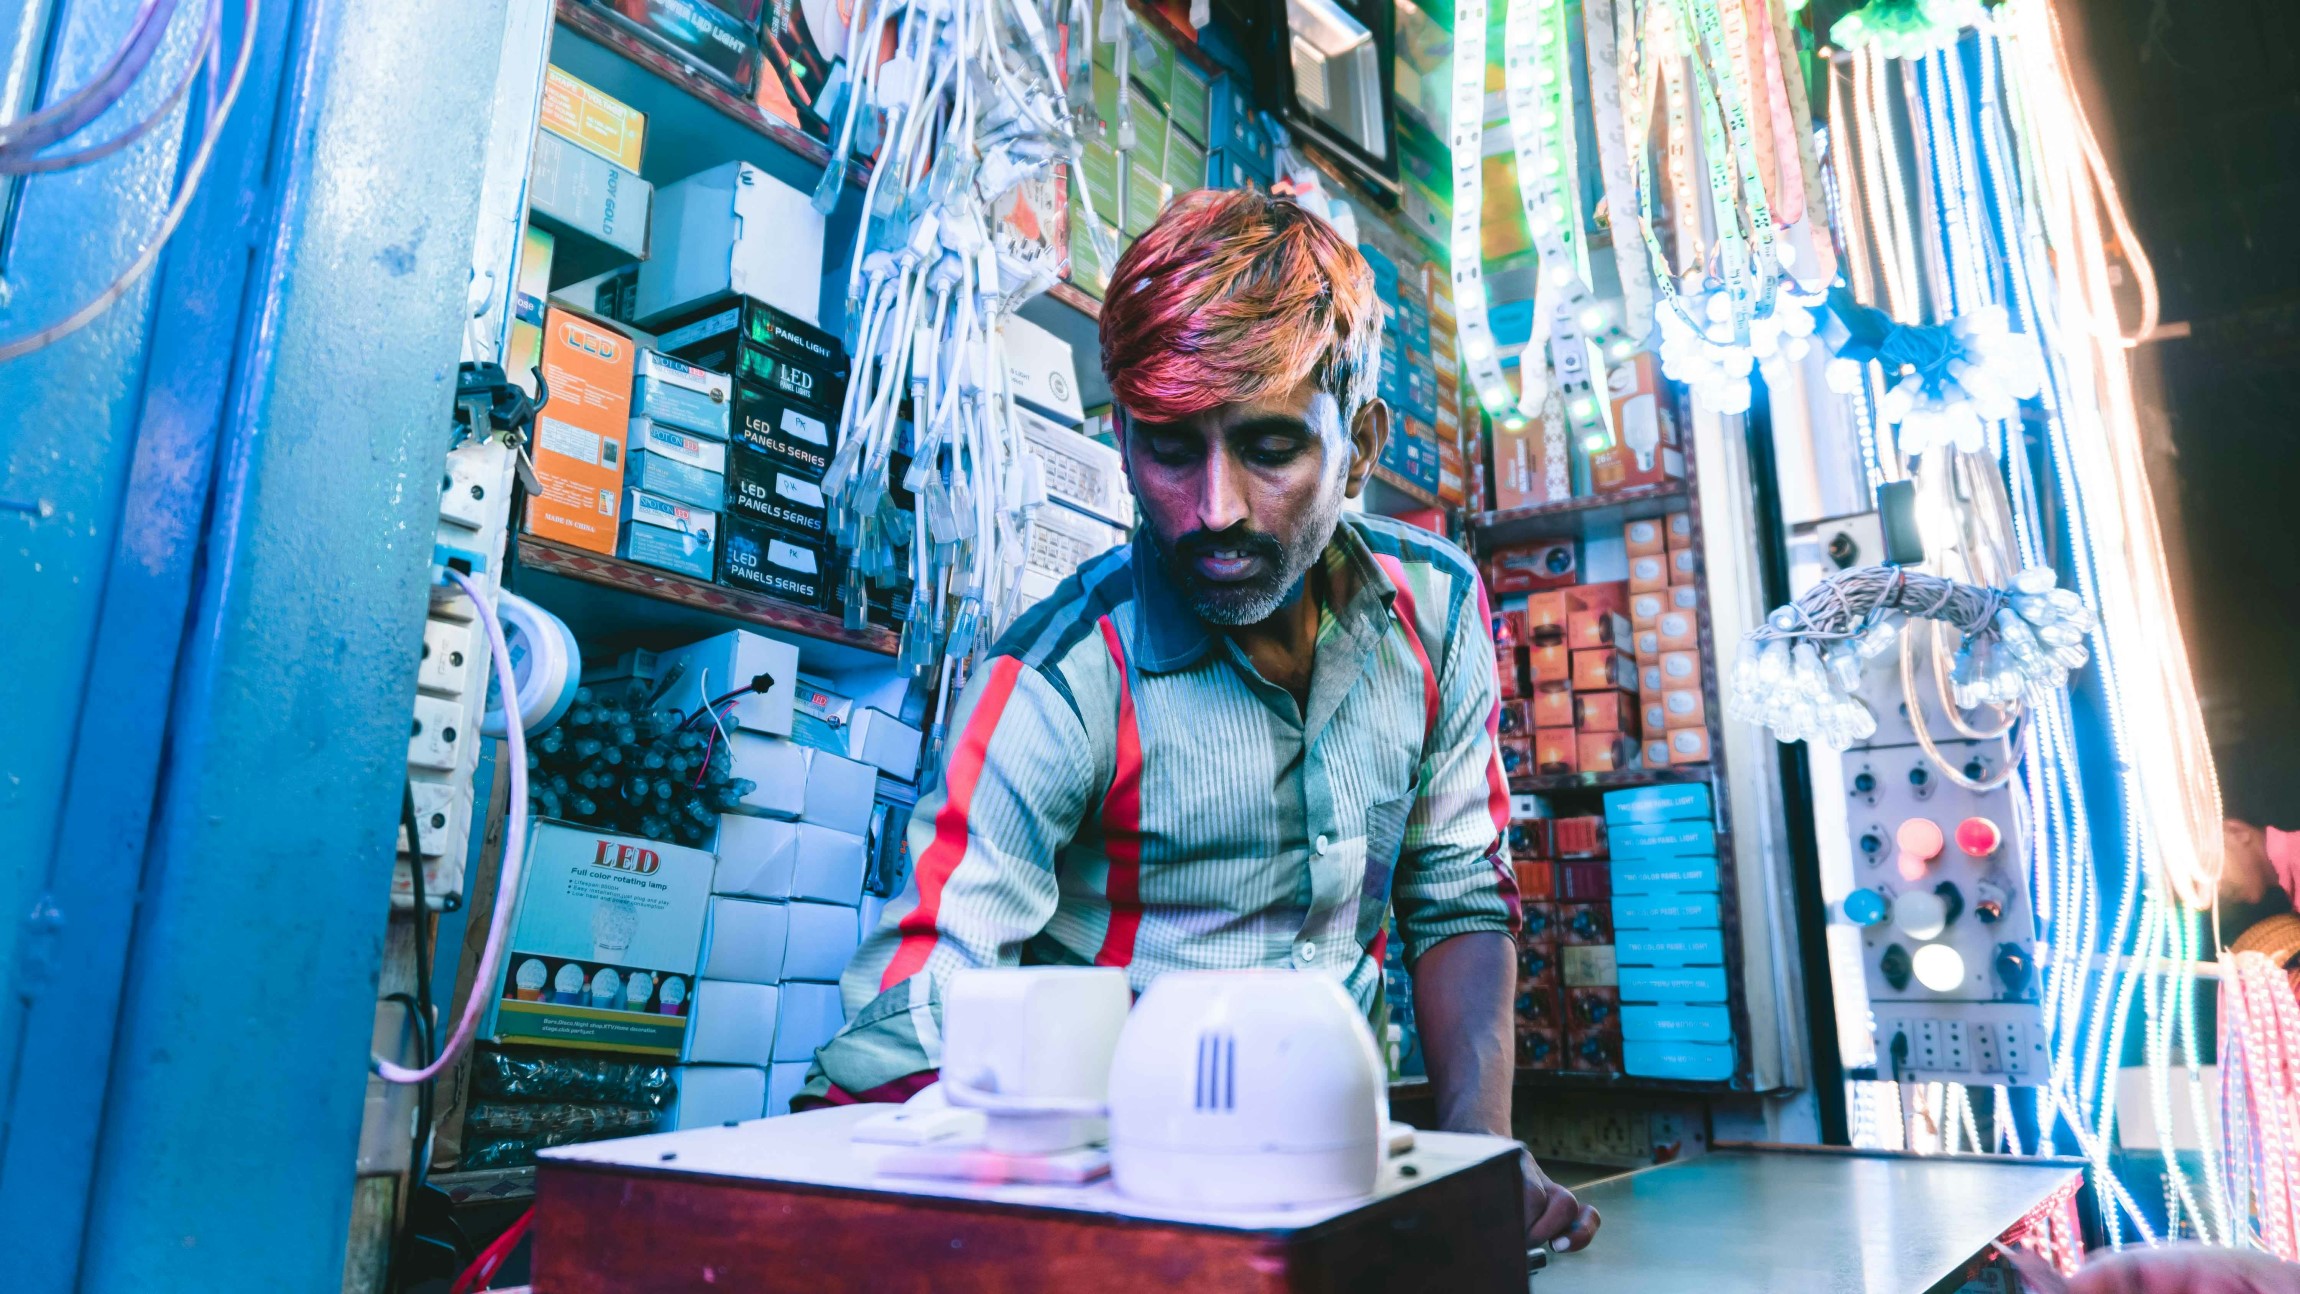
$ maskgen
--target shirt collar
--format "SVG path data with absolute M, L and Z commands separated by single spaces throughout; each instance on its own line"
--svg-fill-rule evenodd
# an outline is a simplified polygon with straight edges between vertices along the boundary
M 1149 673 L 1175 672 L 1197 663 L 1213 642 L 1214 630 L 1196 614 L 1172 580 L 1146 524 L 1132 540 L 1131 564 L 1135 582 L 1139 642 L 1134 644 L 1134 665 Z M 1376 560 L 1349 513 L 1344 513 L 1321 559 L 1328 575 L 1329 609 L 1338 621 L 1387 616 L 1398 590 Z

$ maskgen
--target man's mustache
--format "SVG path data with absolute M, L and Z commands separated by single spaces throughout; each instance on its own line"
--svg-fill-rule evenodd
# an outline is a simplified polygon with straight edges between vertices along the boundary
M 1194 531 L 1180 538 L 1174 545 L 1175 556 L 1187 563 L 1214 551 L 1237 552 L 1261 557 L 1274 564 L 1282 562 L 1285 550 L 1277 539 L 1269 535 L 1240 528 L 1233 528 L 1222 532 Z

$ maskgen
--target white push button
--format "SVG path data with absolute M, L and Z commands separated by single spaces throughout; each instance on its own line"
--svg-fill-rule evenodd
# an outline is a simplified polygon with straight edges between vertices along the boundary
M 1314 841 L 1315 852 L 1322 857 L 1328 853 L 1330 845 L 1329 837 L 1323 834 L 1319 834 Z
M 1305 965 L 1313 964 L 1316 957 L 1317 947 L 1314 941 L 1305 940 L 1298 945 L 1296 951 L 1296 959 L 1298 963 Z

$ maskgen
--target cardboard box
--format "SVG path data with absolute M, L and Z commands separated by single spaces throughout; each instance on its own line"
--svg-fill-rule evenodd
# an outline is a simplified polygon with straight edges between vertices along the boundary
M 1671 586 L 1667 591 L 1670 607 L 1677 609 L 1697 613 L 1700 605 L 1700 596 L 1698 588 L 1691 585 L 1680 584 Z
M 1671 551 L 1693 547 L 1693 531 L 1691 514 L 1685 510 L 1667 514 L 1665 521 L 1665 547 Z
M 1545 420 L 1537 416 L 1525 419 L 1522 425 L 1514 429 L 1497 420 L 1489 436 L 1492 455 L 1492 509 L 1505 510 L 1560 502 L 1571 497 L 1569 466 L 1562 434 L 1553 436 Z
M 1634 738 L 1640 730 L 1640 717 L 1634 701 L 1635 694 L 1616 690 L 1575 692 L 1571 694 L 1575 728 L 1584 733 L 1622 734 Z
M 1506 832 L 1508 847 L 1514 859 L 1547 859 L 1554 856 L 1554 838 L 1551 830 L 1552 820 L 1544 818 L 1515 818 L 1508 825 Z
M 650 210 L 655 191 L 639 176 L 555 134 L 543 132 L 536 136 L 528 192 L 529 209 L 573 231 L 598 240 L 637 260 L 647 258 L 650 245 Z
M 1694 586 L 1699 570 L 1698 549 L 1682 548 L 1668 552 L 1667 559 L 1669 583 L 1674 586 Z
M 740 729 L 731 732 L 727 743 L 731 757 L 731 776 L 752 781 L 755 788 L 731 810 L 735 813 L 783 819 L 797 819 L 806 807 L 806 749 L 787 739 Z
M 784 986 L 784 999 L 772 1056 L 777 1063 L 810 1062 L 817 1048 L 828 1042 L 845 1021 L 838 986 L 834 983 L 789 983 Z
M 641 491 L 715 513 L 724 505 L 727 447 L 724 443 L 639 416 L 631 421 L 627 440 L 630 453 L 625 482 L 627 489 Z
M 1629 559 L 1628 589 L 1632 592 L 1665 590 L 1670 584 L 1670 563 L 1667 554 L 1633 557 Z
M 1616 1025 L 1606 1030 L 1577 1033 L 1568 1031 L 1565 1068 L 1569 1072 L 1581 1072 L 1605 1074 L 1623 1073 L 1623 1045 Z
M 1661 691 L 1686 687 L 1698 688 L 1701 684 L 1701 658 L 1699 652 L 1689 651 L 1662 652 L 1659 661 Z
M 530 534 L 602 554 L 614 553 L 618 536 L 635 347 L 622 333 L 553 306 L 547 310 L 540 367 L 553 398 L 537 419 L 531 453 L 541 492 L 529 497 L 526 527 Z
M 1174 127 L 1170 120 L 1165 150 L 1165 163 L 1162 174 L 1166 184 L 1177 195 L 1206 187 L 1207 152 L 1204 148 Z
M 1083 421 L 1074 353 L 1070 344 L 1019 315 L 1007 315 L 1002 320 L 1010 392 L 1015 400 L 1072 429 Z
M 557 240 L 550 230 L 529 223 L 522 233 L 512 300 L 512 318 L 503 364 L 508 376 L 531 397 L 538 395 L 533 371 L 541 365 L 542 331 Z
M 1613 905 L 1613 922 L 1621 929 L 1657 930 L 1712 930 L 1721 928 L 1721 906 L 1716 894 L 1682 893 L 1665 893 L 1639 896 L 1617 895 Z
M 762 523 L 729 513 L 722 515 L 720 540 L 721 556 L 716 582 L 817 610 L 825 605 L 827 593 L 826 562 L 820 546 L 793 542 Z
M 1716 856 L 1716 835 L 1714 823 L 1705 819 L 1684 819 L 1658 822 L 1626 823 L 1608 830 L 1612 853 L 1617 858 L 1673 856 Z
M 1671 766 L 1707 764 L 1712 760 L 1709 731 L 1705 728 L 1678 728 L 1667 732 L 1668 761 Z
M 1622 1011 L 1624 1039 L 1629 1042 L 1731 1042 L 1730 1013 L 1726 1007 L 1673 1004 L 1625 1004 Z
M 1036 514 L 1025 564 L 1057 581 L 1067 578 L 1086 562 L 1125 542 L 1127 537 L 1122 529 L 1066 507 L 1040 507 Z
M 1654 628 L 1661 614 L 1668 605 L 1668 597 L 1665 591 L 1649 590 L 1629 595 L 1629 616 L 1633 629 L 1639 631 Z
M 1634 739 L 1617 732 L 1579 732 L 1577 739 L 1577 771 L 1585 773 L 1613 772 L 1636 767 L 1638 747 Z
M 1552 819 L 1554 840 L 1559 857 L 1572 859 L 1604 857 L 1607 852 L 1606 826 L 1603 817 L 1588 815 L 1578 815 Z
M 1629 654 L 1618 648 L 1606 647 L 1571 652 L 1571 685 L 1576 691 L 1613 689 L 1634 690 L 1637 682 L 1635 666 Z
M 1577 772 L 1577 733 L 1571 728 L 1536 729 L 1533 747 L 1533 758 L 1536 771 L 1545 775 Z
M 1561 1028 L 1564 1021 L 1564 999 L 1553 967 L 1548 979 L 1529 979 L 1520 977 L 1513 1006 L 1513 1016 L 1517 1024 L 1548 1028 Z
M 1515 1025 L 1515 1059 L 1517 1068 L 1539 1071 L 1556 1071 L 1561 1068 L 1564 1056 L 1563 1033 L 1557 1028 L 1520 1022 Z
M 1556 893 L 1555 867 L 1551 861 L 1543 859 L 1532 859 L 1513 862 L 1513 872 L 1521 899 L 1553 898 Z
M 1631 623 L 1627 617 L 1613 611 L 1589 611 L 1570 614 L 1566 642 L 1574 650 L 1628 646 L 1631 640 Z
M 761 678 L 769 681 L 764 691 L 753 691 L 722 703 L 718 711 L 721 721 L 732 727 L 776 737 L 787 737 L 793 728 L 793 707 L 799 669 L 798 650 L 790 644 L 749 630 L 735 630 L 658 654 L 659 679 L 676 668 L 679 676 L 666 690 L 663 703 L 684 715 L 695 715 L 709 700 L 720 700 L 739 689 L 755 686 Z
M 769 1068 L 766 1116 L 777 1117 L 791 1112 L 791 1102 L 804 1088 L 811 1065 L 810 1061 L 778 1062 Z
M 1649 894 L 1699 892 L 1716 893 L 1720 887 L 1720 875 L 1717 860 L 1712 857 L 1666 857 L 1615 860 L 1614 881 L 1616 894 Z
M 1052 281 L 1065 272 L 1069 255 L 1067 167 L 1059 163 L 1042 174 L 1022 179 L 991 203 L 990 243 L 1009 282 Z M 1008 323 L 1019 316 L 1007 315 Z
M 1611 905 L 1601 902 L 1570 902 L 1559 905 L 1558 940 L 1561 947 L 1582 947 L 1614 944 L 1614 921 Z
M 678 1056 L 688 1033 L 685 992 L 699 964 L 714 861 L 707 852 L 541 820 L 530 828 L 515 914 L 482 1036 L 495 1041 Z
M 1572 686 L 1572 651 L 1561 641 L 1526 648 L 1527 665 L 1530 685 L 1535 691 L 1564 689 Z
M 866 838 L 813 823 L 723 815 L 720 825 L 718 868 L 714 884 L 717 893 L 777 901 L 797 899 L 853 905 L 859 901 L 863 874 L 868 862 Z
M 1527 662 L 1527 649 L 1522 646 L 1498 647 L 1496 658 L 1496 676 L 1498 697 L 1504 701 L 1525 698 L 1531 691 Z
M 625 559 L 708 582 L 715 571 L 718 513 L 633 488 L 626 490 L 616 555 Z
M 1015 410 L 1028 449 L 1039 462 L 1049 497 L 1099 520 L 1124 528 L 1135 524 L 1135 509 L 1120 452 L 1025 407 Z
M 1643 746 L 1643 761 L 1646 768 L 1656 768 L 1668 766 L 1669 761 L 1669 752 L 1668 743 L 1665 736 L 1657 736 L 1646 739 Z
M 1497 703 L 1497 734 L 1504 737 L 1529 735 L 1534 725 L 1531 721 L 1530 703 L 1522 700 L 1508 700 Z
M 633 418 L 646 418 L 659 425 L 682 429 L 724 443 L 729 437 L 734 400 L 732 382 L 724 373 L 714 372 L 655 350 L 641 350 L 637 355 L 632 410 Z
M 1610 869 L 1605 861 L 1588 861 L 1558 864 L 1561 898 L 1571 901 L 1608 901 L 1611 896 Z M 1569 968 L 1575 960 L 1569 956 L 1566 960 Z M 1576 953 L 1587 951 L 1582 949 L 1574 949 Z
M 625 25 L 677 56 L 680 60 L 718 80 L 741 95 L 749 95 L 757 78 L 760 51 L 751 25 L 708 0 L 584 0 L 588 4 L 617 15 Z
M 1605 818 L 1609 826 L 1712 819 L 1713 813 L 1710 787 L 1698 781 L 1613 790 L 1604 795 Z
M 1531 728 L 1560 728 L 1576 726 L 1577 702 L 1576 694 L 1564 687 L 1545 690 L 1537 690 L 1526 704 L 1530 710 Z
M 1164 207 L 1168 196 L 1164 185 L 1161 157 L 1158 165 L 1151 165 L 1135 153 L 1128 153 L 1124 189 L 1124 200 L 1121 227 L 1127 239 L 1138 237 L 1153 224 Z M 1137 130 L 1142 129 L 1142 123 L 1137 120 Z
M 1615 945 L 1609 943 L 1592 945 L 1569 945 L 1561 947 L 1561 980 L 1567 989 L 1615 987 L 1618 973 Z M 1567 864 L 1568 870 L 1583 869 L 1594 877 L 1603 878 L 1606 869 L 1603 863 Z
M 1575 585 L 1565 590 L 1568 612 L 1611 612 L 1627 615 L 1629 590 L 1624 581 L 1608 581 Z
M 1662 520 L 1656 519 L 1639 519 L 1626 522 L 1624 529 L 1624 541 L 1627 554 L 1631 557 L 1662 554 L 1667 548 Z
M 1492 611 L 1489 620 L 1490 635 L 1497 646 L 1514 645 L 1526 641 L 1524 612 L 1517 610 Z
M 710 901 L 701 974 L 704 979 L 762 984 L 780 983 L 788 937 L 788 921 L 786 904 L 715 895 Z
M 1643 1040 L 1624 1043 L 1622 1055 L 1623 1072 L 1636 1076 L 1698 1081 L 1724 1081 L 1734 1076 L 1735 1052 L 1731 1044 Z
M 1571 610 L 1566 592 L 1562 588 L 1528 594 L 1523 614 L 1529 642 L 1554 641 L 1568 629 Z M 1540 633 L 1541 629 L 1554 629 L 1558 633 L 1547 636 Z
M 1522 966 L 1528 949 L 1543 946 L 1554 946 L 1559 938 L 1562 930 L 1559 909 L 1555 903 L 1544 901 L 1528 901 L 1523 906 L 1523 922 L 1518 941 Z
M 1695 612 L 1671 608 L 1657 618 L 1655 628 L 1658 644 L 1656 654 L 1678 651 L 1695 651 L 1699 650 L 1698 618 Z
M 635 317 L 637 266 L 633 263 L 548 291 L 548 300 L 600 318 L 628 325 Z
M 784 981 L 809 981 L 835 984 L 859 942 L 859 915 L 855 907 L 816 902 L 796 901 L 788 904 L 789 937 L 780 977 Z
M 1633 641 L 1633 650 L 1635 658 L 1639 661 L 1657 660 L 1663 648 L 1658 629 L 1649 627 L 1636 631 Z
M 1666 688 L 1662 665 L 1657 657 L 1638 661 L 1639 681 L 1639 691 L 1642 697 L 1657 697 Z
M 813 208 L 812 195 L 785 184 L 749 162 L 725 163 L 664 187 L 656 196 L 656 221 L 661 230 L 659 253 L 641 265 L 636 309 L 643 323 L 671 318 L 695 304 L 731 293 L 770 305 L 810 325 L 817 322 L 823 275 L 823 216 Z
M 1068 277 L 1074 286 L 1099 301 L 1108 290 L 1109 272 L 1125 245 L 1118 229 L 1105 218 L 1120 212 L 1118 207 L 1105 208 L 1097 205 L 1091 224 L 1083 212 L 1069 222 L 1070 251 Z M 1108 240 L 1111 249 L 1109 262 L 1105 263 L 1095 248 L 1091 229 L 1099 228 Z
M 1533 775 L 1541 771 L 1535 763 L 1533 747 L 1530 738 L 1519 736 L 1499 738 L 1496 747 L 1504 775 L 1510 778 Z
M 1563 588 L 1573 585 L 1578 578 L 1578 560 L 1575 545 L 1568 541 L 1545 541 L 1540 543 L 1513 546 L 1495 550 L 1488 559 L 1488 590 L 1496 596 Z
M 1639 352 L 1627 362 L 1610 367 L 1607 377 L 1615 435 L 1614 443 L 1590 455 L 1591 488 L 1600 494 L 1653 485 L 1685 477 L 1685 467 L 1674 416 L 1664 393 L 1657 361 L 1650 352 Z
M 1675 968 L 1691 966 L 1722 966 L 1724 950 L 1723 936 L 1721 930 L 1661 929 L 1617 932 L 1619 964 L 1624 967 Z M 1712 883 L 1707 889 L 1713 893 L 1716 886 Z
M 836 416 L 823 414 L 786 394 L 747 383 L 736 384 L 732 428 L 732 442 L 811 481 L 821 481 L 837 446 Z
M 690 1063 L 736 1064 L 763 1068 L 772 1061 L 782 991 L 777 985 L 742 982 L 705 980 L 697 984 L 693 1004 L 694 1024 L 680 1059 Z
M 920 730 L 878 709 L 851 705 L 842 717 L 836 731 L 826 741 L 809 740 L 803 731 L 806 694 L 802 692 L 798 737 L 803 743 L 871 765 L 886 774 L 907 782 L 915 778 L 920 760 L 922 737 Z
M 876 792 L 877 770 L 870 765 L 825 751 L 803 750 L 806 765 L 803 820 L 858 836 L 867 835 Z
M 694 305 L 651 324 L 658 330 L 657 348 L 693 363 L 784 396 L 834 423 L 843 402 L 850 365 L 839 339 L 772 305 L 732 294 Z
M 762 1118 L 766 1099 L 767 1069 L 758 1066 L 680 1065 L 674 1069 L 677 1095 L 666 1130 L 686 1130 Z
M 1703 693 L 1699 687 L 1664 689 L 1662 696 L 1662 705 L 1665 717 L 1663 726 L 1669 729 L 1692 728 L 1706 728 L 1707 722 Z
M 1721 967 L 1625 967 L 1620 970 L 1623 1000 L 1664 1003 L 1721 1003 L 1727 1000 L 1726 974 Z
M 1659 738 L 1667 729 L 1667 713 L 1664 699 L 1665 693 L 1639 693 L 1642 732 Z
M 640 172 L 647 121 L 646 116 L 556 66 L 546 66 L 540 121 L 541 128 L 580 146 L 629 172 Z
M 728 511 L 765 526 L 768 530 L 803 545 L 819 547 L 825 539 L 828 517 L 828 501 L 820 485 L 802 470 L 750 449 L 746 441 L 739 439 L 731 447 L 728 465 L 726 504 Z
M 1097 218 L 1106 223 L 1122 211 L 1120 158 L 1108 140 L 1092 138 L 1085 141 L 1076 175 L 1094 209 Z M 1077 232 L 1073 229 L 1073 259 L 1075 267 Z
M 874 64 L 892 54 L 897 37 L 890 23 L 877 48 L 857 61 L 849 51 L 845 9 L 818 3 L 810 5 L 799 0 L 775 0 L 763 6 L 755 0 L 715 0 L 719 3 L 763 11 L 749 24 L 758 29 L 763 56 L 753 100 L 762 111 L 822 141 L 829 138 L 829 121 L 852 81 L 859 60 Z

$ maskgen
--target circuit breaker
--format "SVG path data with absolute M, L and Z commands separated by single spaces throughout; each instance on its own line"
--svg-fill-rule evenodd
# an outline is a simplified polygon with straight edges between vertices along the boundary
M 494 598 L 508 533 L 517 451 L 495 434 L 466 439 L 446 455 L 439 483 L 440 499 L 429 613 L 420 647 L 406 752 L 418 839 L 410 841 L 403 825 L 398 838 L 402 858 L 412 853 L 422 861 L 426 901 L 435 906 L 461 897 L 491 664 L 487 634 L 468 596 L 443 572 L 454 569 L 470 578 L 485 597 Z M 393 869 L 393 906 L 413 907 L 413 884 L 407 867 Z M 488 426 L 481 404 L 477 425 Z
M 1884 1078 L 2016 1084 L 2042 1082 L 2047 1043 L 2038 1001 L 2042 978 L 2028 878 L 2028 848 L 2016 777 L 2004 741 L 1966 739 L 1939 716 L 1929 696 L 1920 709 L 1935 752 L 1918 745 L 1906 707 L 1897 653 L 1889 653 L 1871 670 L 1864 698 L 1881 718 L 1876 742 L 1840 756 L 1855 885 L 1840 903 L 1841 915 L 1861 929 L 1861 956 L 1875 1037 L 1877 1074 Z M 1933 689 L 1928 669 L 1918 681 L 1921 697 Z

